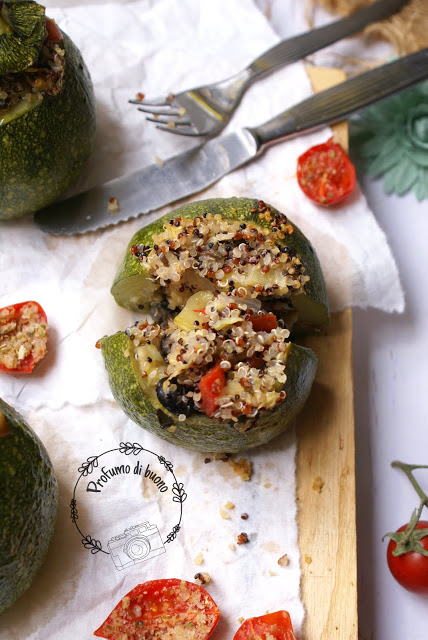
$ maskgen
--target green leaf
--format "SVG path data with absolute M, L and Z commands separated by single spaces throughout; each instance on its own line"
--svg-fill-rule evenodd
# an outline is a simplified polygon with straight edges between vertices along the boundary
M 397 169 L 395 177 L 396 181 L 395 190 L 398 195 L 402 195 L 408 191 L 416 181 L 418 177 L 418 169 L 416 165 L 412 163 L 409 157 L 403 156 L 401 161 L 397 167 Z
M 421 201 L 428 198 L 428 170 L 419 167 L 419 173 L 418 180 L 414 186 L 413 190 L 418 201 Z
M 31 66 L 37 61 L 42 46 L 47 34 L 45 23 L 45 8 L 32 0 L 5 0 L 0 9 L 0 75 L 20 72 Z
M 391 153 L 389 149 L 382 149 L 381 153 L 368 164 L 368 170 L 369 175 L 378 176 L 382 174 L 393 166 L 398 163 L 399 159 L 395 153 Z

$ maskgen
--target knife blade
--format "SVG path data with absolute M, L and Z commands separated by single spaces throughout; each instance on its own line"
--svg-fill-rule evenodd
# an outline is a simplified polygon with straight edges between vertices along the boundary
M 428 78 L 428 48 L 354 77 L 307 99 L 257 127 L 247 127 L 211 140 L 170 158 L 161 165 L 153 164 L 127 175 L 110 181 L 39 211 L 35 216 L 35 222 L 43 231 L 58 235 L 79 234 L 107 227 L 149 213 L 183 198 L 197 193 L 218 181 L 224 176 L 254 159 L 270 145 L 342 120 L 359 110 Z M 119 210 L 114 214 L 109 208 L 110 198 L 117 198 Z

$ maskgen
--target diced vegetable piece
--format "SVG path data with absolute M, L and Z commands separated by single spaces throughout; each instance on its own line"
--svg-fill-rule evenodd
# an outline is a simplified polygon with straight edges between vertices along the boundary
M 253 327 L 254 331 L 260 331 L 271 332 L 272 330 L 277 328 L 277 319 L 275 315 L 271 313 L 269 313 L 262 315 L 254 316 L 249 319 Z
M 226 379 L 225 374 L 219 364 L 217 364 L 209 370 L 201 379 L 199 383 L 199 388 L 202 398 L 201 407 L 202 411 L 210 417 L 212 417 L 215 411 L 217 404 L 217 400 L 226 384 Z
M 179 314 L 174 318 L 174 322 L 180 329 L 189 331 L 195 328 L 195 321 L 200 323 L 204 322 L 203 318 L 205 306 L 214 299 L 213 293 L 206 291 L 199 291 L 191 296 L 188 300 L 185 306 Z
M 139 584 L 122 599 L 101 626 L 94 632 L 95 636 L 111 640 L 174 640 L 178 638 L 185 640 L 205 640 L 210 636 L 217 624 L 220 617 L 219 609 L 212 598 L 204 588 L 196 584 L 177 579 L 159 579 Z

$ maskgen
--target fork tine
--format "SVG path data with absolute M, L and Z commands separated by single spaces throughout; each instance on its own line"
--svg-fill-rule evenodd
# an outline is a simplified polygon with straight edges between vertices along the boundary
M 146 117 L 146 120 L 152 122 L 159 124 L 166 125 L 168 130 L 176 127 L 183 126 L 191 126 L 192 124 L 190 120 L 176 120 L 172 118 L 164 118 L 154 116 L 156 117 Z
M 138 110 L 145 113 L 149 113 L 156 116 L 181 116 L 185 114 L 185 110 L 171 107 L 158 107 L 144 104 L 144 105 L 138 107 Z
M 199 137 L 202 135 L 194 129 L 188 128 L 181 128 L 177 125 L 178 126 L 169 126 L 161 124 L 157 124 L 156 127 L 157 129 L 178 135 L 190 137 Z
M 171 102 L 172 101 L 168 101 L 165 97 L 160 97 L 149 101 L 141 100 L 137 98 L 128 100 L 129 103 L 133 104 L 151 106 L 159 106 L 163 107 L 166 106 L 170 106 Z

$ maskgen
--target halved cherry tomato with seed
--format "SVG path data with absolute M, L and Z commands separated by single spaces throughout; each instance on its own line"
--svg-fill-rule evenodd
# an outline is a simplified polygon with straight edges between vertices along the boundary
M 220 366 L 220 364 L 216 364 L 203 376 L 199 382 L 199 389 L 202 397 L 201 400 L 201 410 L 210 417 L 212 417 L 215 411 L 217 404 L 217 400 L 226 384 L 226 378 L 224 370 Z
M 356 173 L 355 168 L 343 148 L 331 138 L 325 143 L 312 147 L 298 158 L 297 171 L 297 177 L 299 185 L 305 194 L 312 200 L 319 204 L 326 205 L 333 205 L 338 203 L 348 196 L 355 188 L 356 180 Z
M 180 579 L 159 579 L 140 584 L 124 596 L 101 626 L 94 632 L 95 636 L 111 640 L 147 640 L 151 638 L 160 638 L 190 637 L 194 640 L 206 640 L 213 632 L 220 617 L 219 609 L 207 591 L 201 586 Z M 190 628 L 192 633 L 185 634 Z
M 291 620 L 288 611 L 280 611 L 248 619 L 243 623 L 234 636 L 233 640 L 296 640 L 294 634 Z
M 267 313 L 265 314 L 251 317 L 249 321 L 251 322 L 254 331 L 260 331 L 271 332 L 272 330 L 277 328 L 277 319 L 275 315 L 271 313 Z
M 46 17 L 45 20 L 46 21 L 47 39 L 55 43 L 59 42 L 63 37 L 62 33 L 54 20 Z
M 28 301 L 0 308 L 0 372 L 15 374 L 28 374 L 32 372 L 36 363 L 40 361 L 46 354 L 46 348 L 48 327 L 46 314 L 40 304 L 34 301 Z

